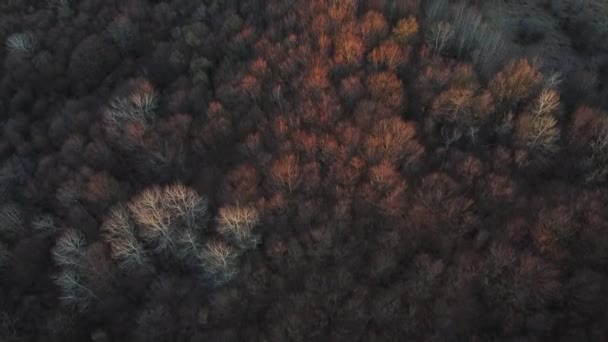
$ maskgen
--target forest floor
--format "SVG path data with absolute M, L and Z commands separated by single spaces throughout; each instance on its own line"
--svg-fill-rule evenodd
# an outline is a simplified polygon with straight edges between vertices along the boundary
M 599 57 L 590 58 L 582 54 L 575 48 L 576 40 L 581 38 L 568 29 L 568 24 L 584 17 L 585 22 L 596 27 L 608 26 L 604 22 L 608 16 L 608 3 L 603 0 L 501 0 L 497 1 L 485 1 L 480 3 L 481 13 L 488 23 L 495 26 L 498 31 L 503 32 L 507 41 L 513 45 L 508 49 L 504 49 L 515 55 L 523 55 L 533 57 L 541 57 L 543 61 L 543 69 L 550 71 L 558 71 L 565 73 L 573 69 L 596 69 L 601 61 Z M 529 34 L 536 32 L 538 38 L 531 42 L 523 43 L 518 35 L 525 31 Z

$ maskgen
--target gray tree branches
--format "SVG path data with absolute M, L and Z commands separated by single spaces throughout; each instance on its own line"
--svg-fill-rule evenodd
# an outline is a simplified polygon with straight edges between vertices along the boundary
M 101 228 L 102 231 L 105 235 L 106 240 L 110 242 L 111 257 L 119 261 L 119 265 L 122 269 L 129 270 L 139 266 L 144 266 L 147 261 L 146 254 L 143 246 L 137 238 L 134 225 L 130 217 L 129 213 L 124 205 L 119 205 L 113 209 L 105 220 Z
M 499 32 L 483 21 L 481 15 L 474 9 L 463 3 L 451 5 L 445 0 L 432 0 L 424 3 L 424 10 L 426 22 L 426 29 L 425 38 L 435 55 L 449 54 L 461 59 L 471 60 L 480 70 L 485 71 L 500 61 L 505 44 L 505 40 Z
M 62 291 L 61 300 L 64 304 L 82 309 L 87 307 L 93 299 L 97 298 L 93 291 L 86 286 L 81 279 L 81 275 L 84 267 L 90 266 L 83 262 L 86 252 L 86 240 L 83 234 L 79 231 L 73 229 L 69 229 L 58 239 L 55 246 L 52 251 L 52 256 L 56 264 L 59 266 L 60 270 L 54 277 L 55 284 L 59 286 Z
M 32 57 L 38 48 L 38 42 L 36 38 L 33 33 L 29 32 L 20 32 L 12 34 L 7 38 L 6 43 L 6 47 L 9 52 L 20 56 L 27 57 Z
M 121 269 L 127 271 L 142 267 L 153 268 L 151 255 L 159 256 L 163 260 L 177 261 L 200 272 L 201 276 L 215 286 L 228 282 L 238 274 L 238 257 L 246 250 L 256 247 L 260 237 L 253 232 L 260 220 L 259 214 L 253 207 L 236 205 L 219 208 L 215 233 L 208 229 L 208 206 L 206 198 L 197 194 L 195 190 L 180 184 L 164 186 L 155 186 L 145 189 L 126 204 L 117 205 L 105 219 L 102 228 L 104 239 L 110 248 L 111 255 Z
M 136 89 L 132 90 L 128 97 L 119 96 L 113 99 L 105 110 L 104 117 L 104 122 L 109 129 L 118 129 L 123 125 L 131 123 L 145 124 L 155 118 L 158 107 L 158 97 L 151 84 L 145 83 Z
M 205 228 L 207 221 L 207 200 L 203 197 L 199 196 L 195 191 L 180 184 L 163 187 L 152 187 L 144 190 L 129 203 L 128 207 L 135 221 L 139 225 L 142 239 L 155 246 L 156 252 L 171 255 L 177 255 L 179 236 L 189 231 L 198 234 Z
M 24 216 L 22 208 L 16 203 L 9 202 L 1 205 L 0 208 L 0 237 L 7 239 L 14 239 L 23 233 L 24 229 Z

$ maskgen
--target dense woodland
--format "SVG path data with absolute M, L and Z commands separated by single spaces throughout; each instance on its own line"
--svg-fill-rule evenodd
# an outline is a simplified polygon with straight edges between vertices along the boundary
M 608 72 L 607 26 L 588 19 L 594 12 L 574 0 L 540 1 L 549 13 L 559 15 L 578 55 L 593 62 L 583 68 L 545 62 L 542 57 L 513 52 L 512 46 L 531 44 L 543 39 L 542 30 L 522 22 L 513 35 L 498 31 L 479 12 L 480 1 L 414 0 L 120 0 L 4 0 L 0 2 L 0 62 L 0 341 L 562 341 L 606 341 L 608 337 L 608 93 L 603 84 Z

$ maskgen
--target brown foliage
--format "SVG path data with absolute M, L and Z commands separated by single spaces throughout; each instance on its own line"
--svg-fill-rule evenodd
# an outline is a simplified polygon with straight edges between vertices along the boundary
M 355 14 L 356 8 L 357 10 L 357 5 L 355 0 L 338 0 L 332 2 L 328 9 L 328 13 L 333 22 L 337 24 L 343 23 L 345 20 L 352 19 Z
M 342 32 L 336 37 L 333 60 L 338 66 L 358 66 L 362 61 L 364 53 L 364 45 L 360 38 L 354 32 Z
M 531 65 L 529 61 L 525 59 L 520 59 L 509 63 L 494 77 L 489 86 L 497 102 L 504 106 L 510 106 L 514 104 L 522 103 L 529 99 L 538 89 L 542 81 L 542 76 L 535 66 Z
M 96 212 L 99 214 L 103 213 L 107 207 L 120 200 L 122 196 L 120 185 L 112 176 L 104 172 L 98 172 L 91 176 L 85 186 L 84 198 L 94 206 Z
M 293 193 L 301 182 L 301 173 L 297 157 L 293 154 L 288 154 L 281 157 L 274 162 L 270 170 L 271 184 L 274 189 L 284 192 Z
M 382 39 L 387 35 L 388 31 L 388 25 L 384 17 L 381 13 L 374 11 L 369 11 L 363 15 L 357 27 L 359 29 L 361 37 L 362 37 L 365 43 L 366 48 L 370 49 L 369 48 L 374 46 Z
M 306 90 L 311 91 L 317 91 L 321 92 L 326 90 L 330 86 L 328 74 L 329 70 L 327 64 L 319 60 L 315 60 L 310 67 L 303 84 Z
M 367 161 L 372 164 L 376 164 L 385 159 L 393 162 L 397 165 L 409 168 L 415 165 L 424 152 L 424 148 L 415 140 L 416 131 L 415 126 L 412 122 L 404 122 L 396 116 L 391 118 L 382 120 L 375 124 L 370 133 L 366 138 L 363 145 L 363 152 Z
M 394 40 L 386 40 L 370 52 L 367 58 L 373 67 L 377 69 L 385 69 L 393 71 L 403 65 L 407 64 L 409 60 L 409 50 L 404 49 L 398 45 Z
M 255 167 L 250 164 L 245 163 L 236 167 L 225 176 L 222 182 L 221 190 L 220 190 L 222 202 L 230 204 L 233 203 L 250 203 L 255 199 L 258 192 L 258 188 L 260 181 L 260 177 Z
M 541 254 L 550 256 L 555 260 L 559 262 L 564 262 L 569 253 L 576 241 L 576 235 L 580 229 L 573 220 L 573 214 L 571 208 L 562 206 L 554 208 L 545 208 L 540 211 L 537 222 L 532 231 L 535 246 Z
M 390 216 L 397 217 L 404 214 L 405 202 L 405 193 L 407 186 L 405 181 L 391 162 L 385 160 L 379 164 L 370 168 L 367 178 L 367 183 L 363 185 L 359 192 L 359 196 L 361 196 L 367 204 L 375 208 L 379 209 L 380 213 Z
M 405 95 L 401 81 L 394 72 L 378 72 L 370 75 L 366 80 L 366 85 L 372 99 L 386 106 L 390 109 L 397 112 L 406 105 L 405 99 Z
M 399 20 L 396 25 L 393 29 L 392 34 L 395 40 L 401 44 L 405 45 L 411 42 L 415 37 L 418 33 L 419 26 L 416 18 L 412 16 Z
M 474 156 L 470 155 L 465 157 L 462 161 L 460 161 L 456 167 L 456 171 L 458 175 L 464 179 L 468 184 L 472 184 L 485 172 L 485 168 L 483 162 L 478 158 Z
M 561 287 L 558 280 L 559 272 L 554 265 L 545 262 L 539 258 L 531 255 L 518 255 L 515 250 L 505 246 L 495 246 L 491 250 L 489 255 L 482 267 L 481 276 L 484 297 L 498 315 L 505 319 L 504 328 L 508 331 L 515 331 L 524 323 L 520 321 L 522 314 L 531 314 L 540 311 L 552 301 L 558 299 L 561 294 Z

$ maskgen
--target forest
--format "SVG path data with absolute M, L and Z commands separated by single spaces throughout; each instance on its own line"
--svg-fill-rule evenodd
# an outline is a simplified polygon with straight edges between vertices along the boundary
M 1 342 L 298 341 L 608 341 L 608 86 L 608 3 L 595 0 L 0 0 L 0 338 Z

